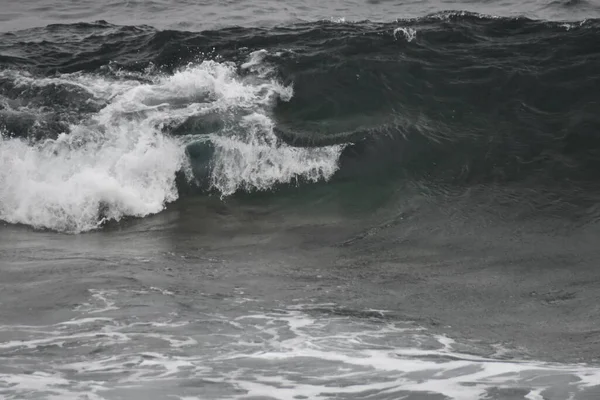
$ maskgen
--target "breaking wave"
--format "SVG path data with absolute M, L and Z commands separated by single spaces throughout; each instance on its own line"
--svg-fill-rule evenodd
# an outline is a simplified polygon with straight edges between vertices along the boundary
M 11 81 L 13 100 L 5 96 L 3 110 L 5 128 L 0 144 L 0 220 L 68 232 L 81 232 L 96 228 L 109 220 L 118 220 L 128 216 L 140 217 L 159 212 L 169 203 L 179 198 L 175 175 L 183 170 L 189 180 L 197 183 L 208 182 L 207 190 L 216 190 L 224 197 L 240 190 L 266 190 L 278 183 L 286 183 L 298 178 L 310 181 L 330 178 L 337 168 L 337 162 L 342 146 L 338 145 L 317 149 L 299 149 L 280 143 L 273 132 L 273 122 L 269 115 L 276 96 L 287 101 L 292 95 L 292 86 L 282 86 L 253 55 L 243 70 L 253 70 L 242 77 L 234 63 L 207 61 L 189 65 L 172 74 L 143 75 L 135 80 L 128 76 L 117 78 L 85 73 L 65 74 L 55 78 L 38 78 L 12 71 L 4 71 L 1 78 Z M 78 102 L 95 103 L 97 111 L 81 112 L 76 121 L 58 127 L 59 131 L 37 140 L 30 137 L 45 124 L 47 106 L 23 101 L 23 92 L 52 94 L 67 92 L 68 101 L 52 105 L 60 120 Z M 9 117 L 16 114 L 30 115 L 33 122 L 27 127 L 11 126 Z M 195 160 L 193 146 L 207 147 L 209 158 Z M 208 133 L 206 120 L 219 119 L 219 128 Z M 188 124 L 185 134 L 177 135 L 179 127 Z
M 492 17 L 468 12 L 446 12 L 388 23 L 321 21 L 270 28 L 228 28 L 206 32 L 162 31 L 146 26 L 118 26 L 103 22 L 56 25 L 0 35 L 0 220 L 67 232 L 81 232 L 100 227 L 105 221 L 155 214 L 185 193 L 230 196 L 240 192 L 274 191 L 282 187 L 324 181 L 352 183 L 331 188 L 342 199 L 372 190 L 381 193 L 409 185 L 426 194 L 468 192 L 470 188 L 494 192 L 490 197 L 514 202 L 516 192 L 523 193 L 519 203 L 535 210 L 582 209 L 584 216 L 600 199 L 600 149 L 597 87 L 600 83 L 599 20 L 542 22 L 525 18 Z M 337 193 L 352 186 L 356 192 Z

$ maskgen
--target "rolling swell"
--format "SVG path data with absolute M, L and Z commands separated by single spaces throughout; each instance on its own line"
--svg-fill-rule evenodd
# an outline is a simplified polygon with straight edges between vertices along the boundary
M 416 182 L 425 188 L 522 185 L 590 197 L 597 192 L 600 149 L 597 89 L 600 85 L 600 21 L 554 22 L 491 17 L 461 12 L 449 12 L 390 23 L 348 23 L 318 22 L 271 28 L 232 28 L 203 32 L 159 31 L 147 26 L 116 26 L 104 22 L 58 25 L 2 34 L 0 45 L 0 122 L 4 138 L 0 143 L 0 177 L 3 188 L 0 210 L 0 220 L 74 232 L 97 228 L 104 220 L 157 213 L 186 187 L 197 193 L 216 192 L 224 196 L 243 191 L 271 190 L 281 185 L 321 181 L 360 183 L 375 178 L 390 186 Z M 6 171 L 22 171 L 17 179 Z M 84 165 L 90 176 L 78 175 Z M 167 164 L 156 161 L 157 157 L 167 157 Z M 64 191 L 78 193 L 67 198 Z

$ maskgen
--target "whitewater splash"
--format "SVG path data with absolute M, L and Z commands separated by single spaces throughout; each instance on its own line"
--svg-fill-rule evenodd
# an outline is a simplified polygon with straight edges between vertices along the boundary
M 70 133 L 62 133 L 56 138 L 30 143 L 20 138 L 4 137 L 0 143 L 0 220 L 63 231 L 78 232 L 94 229 L 108 219 L 118 220 L 127 215 L 140 217 L 161 211 L 165 203 L 177 199 L 177 193 L 174 180 L 175 172 L 183 166 L 183 152 L 175 141 L 157 131 L 155 124 L 166 116 L 166 110 L 144 106 L 143 100 L 149 97 L 151 88 L 135 81 L 113 82 L 99 78 L 76 76 L 64 76 L 59 80 L 49 79 L 38 81 L 32 78 L 18 77 L 20 85 L 66 85 L 72 85 L 87 90 L 93 98 L 106 101 L 107 105 L 96 114 L 70 127 Z
M 65 124 L 69 128 L 57 137 L 33 141 L 14 136 L 9 130 L 0 134 L 0 219 L 10 223 L 26 224 L 35 227 L 75 233 L 95 229 L 108 220 L 118 221 L 127 216 L 142 217 L 159 212 L 169 203 L 177 199 L 176 175 L 179 170 L 190 171 L 185 147 L 194 143 L 208 142 L 214 149 L 207 172 L 211 188 L 226 196 L 240 190 L 266 190 L 278 183 L 286 183 L 298 178 L 309 181 L 328 179 L 335 173 L 342 146 L 317 149 L 296 149 L 279 142 L 273 132 L 273 122 L 269 115 L 275 99 L 289 100 L 293 93 L 292 88 L 281 85 L 263 64 L 264 52 L 254 52 L 241 71 L 232 63 L 208 61 L 189 66 L 171 75 L 147 75 L 140 79 L 130 75 L 108 76 L 89 74 L 66 74 L 56 78 L 37 79 L 26 74 L 9 71 L 1 72 L 3 79 L 8 79 L 20 93 L 26 93 L 33 88 L 46 88 L 85 93 L 85 101 L 100 104 L 100 109 Z M 168 128 L 180 125 L 189 119 L 216 114 L 223 123 L 219 130 L 204 135 L 191 132 L 177 137 L 168 134 Z M 19 105 L 2 98 L 1 113 L 24 113 L 42 115 L 47 108 L 35 107 L 22 100 Z

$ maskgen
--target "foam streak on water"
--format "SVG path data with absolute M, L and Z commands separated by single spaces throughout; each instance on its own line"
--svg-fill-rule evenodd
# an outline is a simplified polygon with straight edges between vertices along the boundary
M 241 314 L 210 312 L 183 316 L 177 306 L 182 299 L 172 293 L 155 288 L 137 290 L 93 290 L 89 302 L 76 307 L 72 319 L 47 326 L 0 326 L 0 353 L 7 362 L 0 369 L 0 394 L 9 399 L 42 397 L 68 399 L 161 398 L 167 396 L 184 399 L 227 398 L 310 399 L 386 399 L 418 394 L 420 399 L 501 399 L 584 399 L 600 386 L 600 369 L 581 365 L 562 365 L 470 354 L 464 350 L 477 347 L 457 343 L 446 337 L 433 335 L 413 324 L 388 318 L 385 312 L 351 312 L 332 304 L 295 305 L 280 309 L 259 309 Z M 157 310 L 142 321 L 135 316 L 140 304 L 163 304 L 167 312 Z M 43 354 L 55 355 L 44 362 Z M 245 300 L 236 299 L 239 308 Z

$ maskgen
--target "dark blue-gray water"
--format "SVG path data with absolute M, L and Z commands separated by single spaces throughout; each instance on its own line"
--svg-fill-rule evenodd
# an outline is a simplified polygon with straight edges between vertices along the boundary
M 190 1 L 44 2 L 38 0 L 1 3 L 0 14 L 0 399 L 240 399 L 579 400 L 600 399 L 600 113 L 600 4 L 596 1 L 533 1 L 528 3 L 479 1 L 194 2 Z

